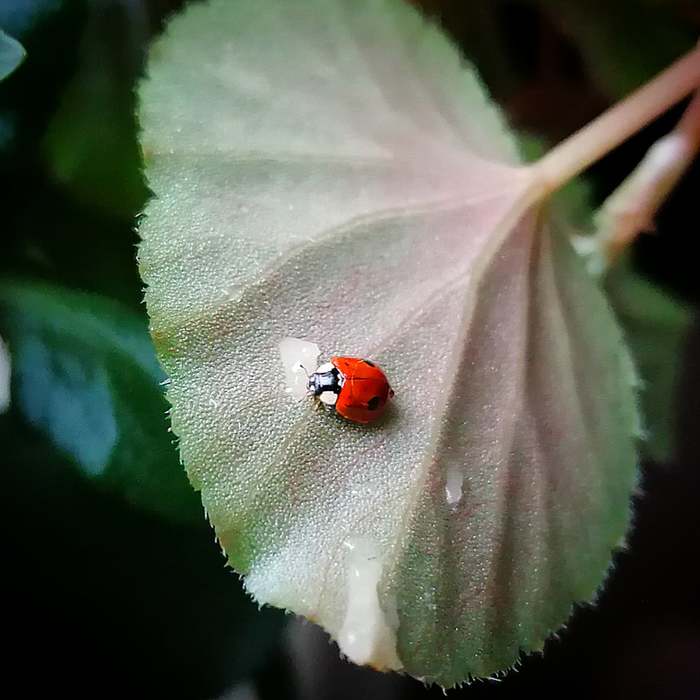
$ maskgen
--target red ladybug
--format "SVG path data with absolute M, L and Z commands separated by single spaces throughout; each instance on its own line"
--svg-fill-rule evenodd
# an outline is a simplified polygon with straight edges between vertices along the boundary
M 358 423 L 366 424 L 374 421 L 382 415 L 388 401 L 394 394 L 383 371 L 371 361 L 359 358 L 343 357 L 332 357 L 330 362 L 319 367 L 309 378 L 309 393 L 327 405 L 334 406 L 337 413 L 349 420 Z

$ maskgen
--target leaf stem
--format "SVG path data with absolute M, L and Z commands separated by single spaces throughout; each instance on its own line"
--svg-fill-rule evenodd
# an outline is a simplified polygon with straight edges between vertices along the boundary
M 700 150 L 700 89 L 695 94 L 675 129 L 657 141 L 649 150 L 630 176 L 608 197 L 595 217 L 597 228 L 596 244 L 601 256 L 601 267 L 605 267 L 615 260 L 640 232 L 653 229 L 653 220 L 658 210 L 689 167 Z
M 551 150 L 531 167 L 539 188 L 541 198 L 551 194 L 649 123 L 700 85 L 700 47 L 696 47 L 648 83 L 614 106 Z
M 675 130 L 683 134 L 688 144 L 693 147 L 696 151 L 700 149 L 700 89 L 698 89 L 690 104 L 684 113 Z

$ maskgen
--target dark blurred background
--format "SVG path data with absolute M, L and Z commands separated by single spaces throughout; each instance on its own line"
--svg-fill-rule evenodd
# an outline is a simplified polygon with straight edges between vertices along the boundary
M 135 254 L 135 224 L 148 196 L 140 171 L 134 92 L 149 41 L 182 3 L 165 0 L 0 0 L 0 28 L 25 45 L 27 60 L 0 85 L 0 190 L 2 194 L 2 241 L 0 251 L 0 333 L 12 361 L 12 402 L 0 421 L 4 554 L 5 694 L 9 697 L 67 693 L 71 697 L 255 698 L 438 698 L 442 692 L 398 676 L 384 676 L 343 663 L 324 635 L 273 610 L 257 611 L 224 561 L 179 464 L 166 419 L 161 374 L 150 347 Z M 655 439 L 645 450 L 642 487 L 628 549 L 620 554 L 598 606 L 579 609 L 566 629 L 506 678 L 448 692 L 450 697 L 700 698 L 700 327 L 696 319 L 700 288 L 698 256 L 700 164 L 696 164 L 659 214 L 656 233 L 639 238 L 623 271 L 609 282 L 613 300 L 642 369 Z M 562 139 L 690 48 L 700 34 L 700 3 L 695 0 L 475 0 L 422 0 L 424 11 L 439 16 L 517 128 L 550 144 Z M 683 109 L 680 105 L 592 168 L 586 177 L 592 204 L 599 204 L 628 174 L 654 140 L 671 129 Z

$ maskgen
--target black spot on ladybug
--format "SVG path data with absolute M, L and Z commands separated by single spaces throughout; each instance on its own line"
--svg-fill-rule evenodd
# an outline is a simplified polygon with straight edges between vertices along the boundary
M 363 360 L 364 363 L 371 367 L 375 367 L 376 365 L 372 362 L 368 360 L 364 359 L 366 360 Z
M 374 396 L 373 398 L 369 400 L 367 406 L 370 411 L 374 411 L 378 408 L 381 401 L 381 398 L 378 396 Z

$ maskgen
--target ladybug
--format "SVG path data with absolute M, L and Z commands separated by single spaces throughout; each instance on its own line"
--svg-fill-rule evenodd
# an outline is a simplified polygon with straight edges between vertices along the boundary
M 330 362 L 322 365 L 308 378 L 308 393 L 327 405 L 333 406 L 338 414 L 353 422 L 365 424 L 375 421 L 383 414 L 388 401 L 394 394 L 383 371 L 375 364 L 369 360 L 349 357 L 331 357 Z

